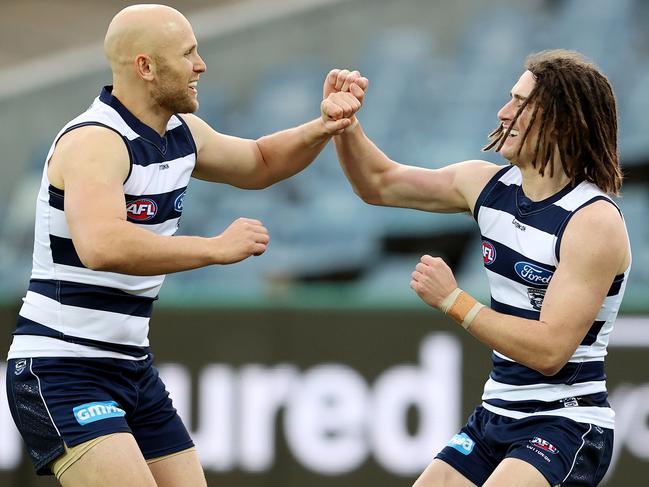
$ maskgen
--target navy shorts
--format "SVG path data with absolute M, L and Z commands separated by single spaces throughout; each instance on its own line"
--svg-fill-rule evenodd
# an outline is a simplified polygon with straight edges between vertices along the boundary
M 516 458 L 531 464 L 540 471 L 552 486 L 596 486 L 604 476 L 611 461 L 613 442 L 613 430 L 574 421 L 566 418 L 554 416 L 537 416 L 520 419 L 513 419 L 492 413 L 479 406 L 462 429 L 436 457 L 450 465 L 476 485 L 483 485 L 500 462 L 506 458 Z
M 193 443 L 174 407 L 156 369 L 152 366 L 153 358 L 150 354 L 146 360 L 136 361 L 107 358 L 32 358 L 9 360 L 7 368 L 7 395 L 11 413 L 39 475 L 51 475 L 49 464 L 64 453 L 64 442 L 69 448 L 100 436 L 121 432 L 131 433 L 135 438 L 145 459 L 157 458 L 192 447 Z

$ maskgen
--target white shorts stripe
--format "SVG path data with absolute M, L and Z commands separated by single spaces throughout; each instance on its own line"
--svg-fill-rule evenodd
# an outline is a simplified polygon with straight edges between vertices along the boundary
M 584 447 L 585 443 L 585 438 L 592 430 L 592 423 L 589 427 L 588 431 L 583 434 L 585 435 L 582 435 L 582 443 L 579 448 L 576 452 L 572 462 L 571 467 L 568 473 L 564 479 L 563 480 L 564 483 L 570 476 L 573 470 L 580 451 Z
M 482 406 L 495 414 L 515 419 L 519 419 L 537 416 L 553 416 L 564 417 L 581 423 L 592 424 L 605 428 L 614 429 L 614 420 L 615 414 L 611 408 L 595 407 L 575 407 L 531 413 L 524 413 L 505 409 L 493 406 L 483 401 Z

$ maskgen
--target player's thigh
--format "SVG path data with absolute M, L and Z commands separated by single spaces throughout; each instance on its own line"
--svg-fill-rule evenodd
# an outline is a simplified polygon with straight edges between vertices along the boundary
M 200 463 L 198 455 L 195 449 L 191 448 L 180 452 L 156 459 L 149 460 L 148 465 L 154 477 L 158 487 L 206 487 L 207 485 L 202 467 Z
M 156 487 L 156 482 L 133 436 L 127 433 L 118 433 L 95 445 L 76 461 L 63 473 L 59 479 L 63 487 L 103 487 L 110 485 L 125 487 Z
M 550 487 L 549 483 L 543 475 L 534 466 L 522 460 L 515 458 L 506 458 L 496 468 L 483 487 Z
M 412 487 L 476 487 L 476 485 L 470 481 L 458 471 L 440 459 L 434 459 L 416 481 Z

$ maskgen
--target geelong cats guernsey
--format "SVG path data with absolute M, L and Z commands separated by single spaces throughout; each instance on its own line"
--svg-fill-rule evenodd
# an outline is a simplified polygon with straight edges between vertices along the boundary
M 516 166 L 508 166 L 499 171 L 484 188 L 476 202 L 475 215 L 481 232 L 484 263 L 490 286 L 492 307 L 495 311 L 538 321 L 547 287 L 558 265 L 562 235 L 570 218 L 582 207 L 602 199 L 611 201 L 598 187 L 586 181 L 565 188 L 545 201 L 533 202 L 523 195 L 521 172 Z M 533 415 L 550 415 L 566 417 L 582 423 L 591 423 L 600 427 L 614 428 L 614 413 L 608 404 L 604 368 L 604 360 L 610 335 L 621 303 L 629 270 L 616 277 L 595 320 L 587 334 L 566 365 L 554 376 L 547 377 L 495 351 L 492 355 L 493 367 L 485 386 L 482 398 L 484 408 L 494 413 L 513 418 L 521 418 Z
M 84 266 L 75 251 L 64 213 L 64 192 L 50 185 L 47 175 L 48 162 L 60 137 L 77 128 L 89 125 L 103 126 L 121 135 L 130 156 L 130 172 L 124 184 L 125 203 L 128 221 L 156 234 L 171 236 L 176 232 L 183 207 L 183 199 L 196 159 L 196 148 L 189 129 L 179 116 L 171 116 L 164 138 L 137 119 L 111 93 L 113 87 L 105 87 L 87 111 L 67 124 L 56 137 L 47 156 L 36 207 L 35 238 L 31 279 L 19 316 L 8 358 L 79 356 L 86 357 L 143 358 L 148 352 L 148 328 L 152 307 L 165 276 L 136 276 L 90 270 Z

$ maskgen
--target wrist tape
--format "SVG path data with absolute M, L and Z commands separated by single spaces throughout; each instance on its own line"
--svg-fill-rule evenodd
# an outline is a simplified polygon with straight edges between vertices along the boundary
M 484 306 L 470 295 L 459 288 L 457 288 L 443 300 L 440 307 L 441 311 L 448 315 L 452 318 L 467 331 L 475 317 Z

